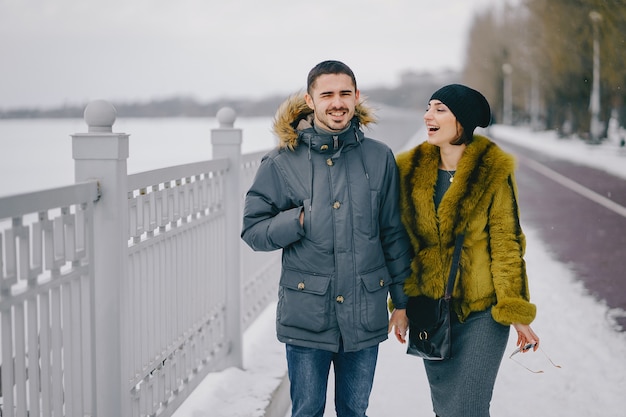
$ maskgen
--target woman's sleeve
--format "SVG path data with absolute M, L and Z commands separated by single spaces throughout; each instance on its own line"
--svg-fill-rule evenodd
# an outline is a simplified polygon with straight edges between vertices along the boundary
M 495 194 L 489 217 L 489 221 L 491 260 L 491 269 L 497 300 L 496 304 L 492 309 L 492 315 L 495 321 L 505 325 L 513 323 L 530 324 L 536 316 L 536 306 L 530 302 L 530 296 L 525 262 L 524 258 L 526 241 L 520 223 L 519 209 L 517 201 L 517 187 L 513 173 L 511 174 Z

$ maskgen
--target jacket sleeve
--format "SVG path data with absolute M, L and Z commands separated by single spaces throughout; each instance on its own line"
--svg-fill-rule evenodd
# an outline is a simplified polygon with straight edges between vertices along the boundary
M 505 325 L 516 323 L 529 324 L 534 320 L 536 313 L 536 306 L 530 302 L 530 297 L 524 256 L 525 250 L 525 237 L 520 225 L 517 198 L 517 190 L 514 177 L 511 173 L 506 183 L 495 194 L 489 220 L 490 226 L 490 246 L 492 257 L 491 269 L 497 300 L 496 304 L 492 309 L 492 315 L 495 321 Z
M 381 205 L 379 221 L 380 225 L 380 237 L 388 270 L 392 278 L 390 289 L 391 299 L 395 308 L 404 309 L 409 298 L 403 290 L 404 282 L 411 273 L 411 266 L 412 250 L 407 233 L 401 221 L 399 203 L 399 172 L 393 154 L 389 150 L 387 161 L 387 174 L 381 200 Z
M 293 207 L 288 197 L 287 187 L 284 180 L 276 168 L 271 158 L 265 158 L 259 167 L 252 185 L 246 196 L 245 201 L 241 237 L 254 251 L 270 251 L 283 248 L 301 239 L 304 234 L 304 230 L 300 224 L 299 217 L 303 207 Z

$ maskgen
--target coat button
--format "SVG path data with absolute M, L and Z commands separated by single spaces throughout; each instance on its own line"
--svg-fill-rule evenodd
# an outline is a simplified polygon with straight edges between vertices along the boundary
M 340 295 L 336 297 L 336 302 L 339 303 L 343 303 L 344 301 L 344 297 Z
M 304 290 L 305 286 L 304 282 L 299 282 L 297 286 L 298 290 Z
M 329 166 L 333 166 L 333 162 L 331 158 L 328 158 L 326 161 L 327 165 Z
M 336 209 L 340 208 L 341 204 L 340 202 L 336 201 L 333 204 L 333 208 Z
M 322 145 L 320 148 L 320 150 L 325 151 L 328 149 L 328 145 L 324 144 L 326 145 Z
M 382 278 L 379 282 L 379 285 L 382 287 L 384 287 L 384 281 Z

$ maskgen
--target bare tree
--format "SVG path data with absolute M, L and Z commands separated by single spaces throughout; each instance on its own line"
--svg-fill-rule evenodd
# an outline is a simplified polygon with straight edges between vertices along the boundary
M 593 76 L 593 47 L 594 35 L 599 37 L 600 55 L 601 120 L 606 124 L 613 108 L 619 110 L 621 126 L 626 120 L 623 104 L 626 88 L 626 0 L 526 0 L 520 5 L 515 7 L 506 5 L 500 10 L 486 12 L 475 17 L 468 39 L 467 57 L 463 74 L 465 82 L 482 90 L 493 104 L 496 117 L 501 120 L 505 110 L 506 88 L 505 77 L 510 77 L 512 99 L 513 122 L 529 122 L 536 126 L 540 122 L 549 128 L 561 129 L 565 126 L 582 135 L 589 131 L 590 123 L 589 107 Z M 594 33 L 594 22 L 589 18 L 592 11 L 602 16 Z

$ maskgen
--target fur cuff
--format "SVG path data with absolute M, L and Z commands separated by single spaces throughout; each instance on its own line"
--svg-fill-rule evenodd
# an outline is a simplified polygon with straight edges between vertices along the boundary
M 536 315 L 536 306 L 533 304 L 525 300 L 517 298 L 508 298 L 501 300 L 492 308 L 491 313 L 494 320 L 499 323 L 505 325 L 511 325 L 512 323 L 529 324 L 533 321 Z

